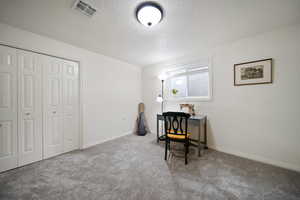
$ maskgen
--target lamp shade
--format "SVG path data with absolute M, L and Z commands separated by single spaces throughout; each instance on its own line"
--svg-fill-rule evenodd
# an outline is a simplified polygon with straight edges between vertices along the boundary
M 163 102 L 163 99 L 161 95 L 159 95 L 156 97 L 156 101 L 160 103 Z

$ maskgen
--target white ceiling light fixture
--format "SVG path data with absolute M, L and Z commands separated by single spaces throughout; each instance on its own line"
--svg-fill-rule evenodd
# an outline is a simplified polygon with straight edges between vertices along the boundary
M 151 27 L 159 23 L 163 18 L 163 10 L 161 6 L 157 3 L 153 2 L 144 2 L 137 7 L 136 12 L 136 17 L 138 21 L 142 24 L 147 27 Z

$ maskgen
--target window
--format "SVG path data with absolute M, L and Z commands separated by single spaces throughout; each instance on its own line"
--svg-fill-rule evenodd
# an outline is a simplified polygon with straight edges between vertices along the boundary
M 210 71 L 208 66 L 203 66 L 199 67 L 188 67 L 179 69 L 172 71 L 167 72 L 168 78 L 166 81 L 167 96 L 167 100 L 210 100 L 211 96 Z
M 173 97 L 185 97 L 187 93 L 187 77 L 185 76 L 177 76 L 179 77 L 174 77 L 170 79 L 171 91 L 170 91 Z

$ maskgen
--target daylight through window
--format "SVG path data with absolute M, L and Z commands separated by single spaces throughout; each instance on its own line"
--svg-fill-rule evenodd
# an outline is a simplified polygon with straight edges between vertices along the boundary
M 206 100 L 210 99 L 211 94 L 210 85 L 210 71 L 208 66 L 204 66 L 200 67 L 189 67 L 182 69 L 183 68 L 176 70 L 167 72 L 168 76 L 167 83 L 167 91 L 168 89 L 167 99 L 171 100 L 182 99 L 182 98 L 186 99 L 190 98 L 193 99 L 197 98 L 202 99 L 206 99 Z

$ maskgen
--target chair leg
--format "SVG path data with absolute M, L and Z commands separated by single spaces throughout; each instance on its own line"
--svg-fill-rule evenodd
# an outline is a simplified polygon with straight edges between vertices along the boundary
M 187 146 L 187 154 L 189 154 L 189 142 L 186 143 L 188 143 Z
M 165 142 L 165 160 L 167 160 L 167 153 L 168 145 L 168 141 L 166 137 Z
M 187 157 L 189 147 L 188 146 L 188 142 L 186 142 L 185 147 L 185 165 L 187 165 L 188 164 Z

